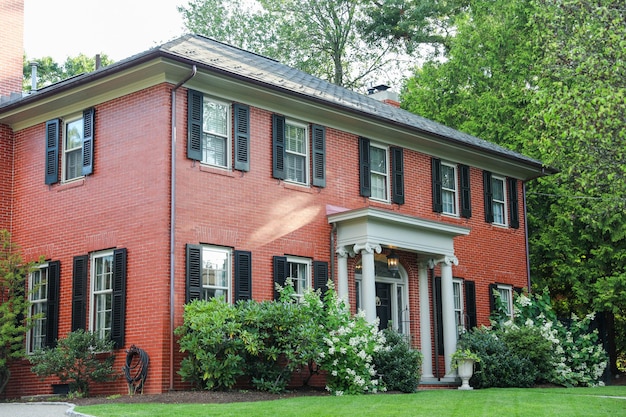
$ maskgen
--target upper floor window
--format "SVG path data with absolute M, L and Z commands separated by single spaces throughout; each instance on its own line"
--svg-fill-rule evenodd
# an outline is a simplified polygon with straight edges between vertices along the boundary
M 61 163 L 62 181 L 70 181 L 93 173 L 93 157 L 95 112 L 93 108 L 89 108 L 78 115 L 68 117 L 63 125 L 63 144 L 59 148 L 59 142 L 61 121 L 57 119 L 51 120 L 46 123 L 46 163 L 45 184 L 53 184 L 59 181 L 59 153 L 61 153 Z
M 305 185 L 308 183 L 308 175 L 307 171 L 308 163 L 308 128 L 304 125 L 289 121 L 285 122 L 285 165 L 286 173 L 285 180 Z
M 404 204 L 404 180 L 403 149 L 398 147 L 389 147 L 378 144 L 372 143 L 369 139 L 361 137 L 359 141 L 360 185 L 360 195 L 381 201 L 388 202 L 391 188 L 392 194 L 391 202 L 399 204 Z M 391 168 L 390 165 L 390 153 L 391 155 Z
M 206 96 L 201 92 L 189 89 L 188 94 L 188 125 L 187 158 L 198 161 L 204 164 L 221 168 L 229 168 L 234 158 L 234 170 L 249 171 L 250 167 L 249 153 L 250 139 L 250 107 L 236 103 L 231 106 L 231 104 Z
M 502 226 L 509 226 L 512 228 L 519 228 L 519 204 L 517 188 L 517 180 L 513 178 L 507 178 L 494 175 L 488 171 L 483 171 L 484 200 L 485 206 L 485 222 L 492 223 Z
M 493 176 L 491 180 L 492 196 L 493 223 L 500 225 L 507 225 L 506 208 L 506 201 L 505 197 L 506 193 L 506 187 L 505 183 L 504 178 L 498 177 Z
M 326 151 L 325 147 L 326 137 L 326 128 L 318 125 L 310 125 L 286 119 L 283 115 L 272 114 L 272 177 L 302 185 L 309 185 L 325 187 L 326 183 Z
M 469 171 L 469 167 L 465 165 L 459 164 L 459 165 L 447 162 L 443 162 L 436 158 L 432 158 L 432 179 L 433 211 L 453 216 L 471 217 L 471 197 Z
M 229 167 L 230 157 L 230 133 L 230 107 L 228 104 L 211 99 L 205 96 L 203 100 L 203 109 L 202 162 L 207 164 L 225 168 Z

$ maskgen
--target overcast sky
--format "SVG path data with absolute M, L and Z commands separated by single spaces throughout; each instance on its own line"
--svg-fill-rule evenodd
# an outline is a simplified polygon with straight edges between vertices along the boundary
M 73 57 L 82 53 L 93 57 L 99 53 L 108 55 L 113 61 L 118 61 L 184 34 L 182 17 L 175 7 L 188 4 L 186 0 L 25 0 L 24 32 L 24 48 L 28 59 L 50 56 L 58 63 L 64 63 L 67 57 Z

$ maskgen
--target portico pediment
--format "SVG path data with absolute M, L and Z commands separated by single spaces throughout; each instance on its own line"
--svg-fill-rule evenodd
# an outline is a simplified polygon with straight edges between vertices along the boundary
M 329 223 L 337 225 L 337 247 L 352 245 L 357 243 L 372 242 L 381 245 L 419 253 L 448 256 L 454 256 L 453 237 L 470 234 L 469 228 L 397 213 L 390 211 L 367 207 L 358 209 L 336 212 L 328 214 Z

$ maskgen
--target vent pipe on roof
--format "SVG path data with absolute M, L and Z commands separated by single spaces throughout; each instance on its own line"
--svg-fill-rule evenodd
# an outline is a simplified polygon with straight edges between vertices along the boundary
M 31 91 L 33 92 L 37 91 L 37 72 L 38 64 L 35 60 L 30 63 L 31 67 Z
M 95 68 L 96 70 L 100 69 L 101 65 L 101 56 L 100 54 L 96 54 L 95 59 Z

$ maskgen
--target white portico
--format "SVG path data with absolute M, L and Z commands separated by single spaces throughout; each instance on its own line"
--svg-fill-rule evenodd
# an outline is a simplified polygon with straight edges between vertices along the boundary
M 373 322 L 377 319 L 377 306 L 375 256 L 387 248 L 416 253 L 415 262 L 418 266 L 419 294 L 408 294 L 412 298 L 419 297 L 419 312 L 409 312 L 419 321 L 420 331 L 420 350 L 424 357 L 422 369 L 423 378 L 433 378 L 431 313 L 432 309 L 429 301 L 428 282 L 428 270 L 440 264 L 442 297 L 442 317 L 444 338 L 445 376 L 453 376 L 450 357 L 456 349 L 457 331 L 454 308 L 453 281 L 452 266 L 457 265 L 458 261 L 454 254 L 453 237 L 470 234 L 469 228 L 429 220 L 385 210 L 367 207 L 353 210 L 338 211 L 327 215 L 329 223 L 336 225 L 336 253 L 338 257 L 337 284 L 338 296 L 348 301 L 348 258 L 361 254 L 361 306 L 368 321 Z

